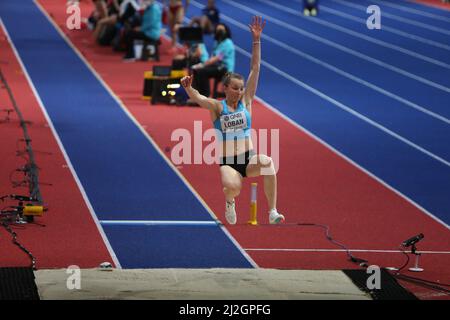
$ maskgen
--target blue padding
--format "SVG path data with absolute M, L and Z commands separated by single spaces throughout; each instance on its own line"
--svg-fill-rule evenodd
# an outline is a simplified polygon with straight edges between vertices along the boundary
M 225 235 L 218 226 L 169 226 L 104 226 L 105 231 L 120 261 L 123 268 L 252 268 L 250 264 Z
M 30 1 L 0 1 L 0 13 L 4 23 L 37 90 L 93 207 L 100 219 L 194 220 L 212 220 L 210 215 L 163 159 L 134 123 L 130 119 L 82 61 L 66 43 L 36 6 Z M 220 186 L 216 186 L 217 192 L 221 192 Z M 118 55 L 117 64 L 122 63 Z

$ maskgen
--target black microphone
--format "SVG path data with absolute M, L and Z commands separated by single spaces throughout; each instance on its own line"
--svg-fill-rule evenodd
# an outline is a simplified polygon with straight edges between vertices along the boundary
M 33 202 L 39 201 L 36 198 L 27 196 L 17 195 L 14 194 L 10 195 L 10 198 L 21 201 L 35 201 Z
M 416 243 L 425 237 L 424 236 L 422 233 L 419 234 L 409 239 L 404 241 L 401 246 L 408 247 Z

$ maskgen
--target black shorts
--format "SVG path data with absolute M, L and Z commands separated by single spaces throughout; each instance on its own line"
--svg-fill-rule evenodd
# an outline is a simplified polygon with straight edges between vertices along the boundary
M 241 177 L 246 177 L 246 169 L 251 157 L 252 157 L 256 154 L 253 150 L 249 150 L 243 154 L 237 155 L 233 157 L 222 157 L 220 160 L 220 166 L 227 165 L 231 167 L 241 174 L 243 176 Z

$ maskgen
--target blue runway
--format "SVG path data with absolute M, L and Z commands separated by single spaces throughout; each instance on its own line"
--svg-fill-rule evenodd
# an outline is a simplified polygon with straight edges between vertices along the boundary
M 32 1 L 1 1 L 0 6 L 1 18 L 38 93 L 99 220 L 172 220 L 213 221 L 213 217 L 163 159 L 150 142 L 93 74 L 60 35 Z M 137 227 L 137 231 L 119 227 L 104 227 L 105 231 L 121 265 L 126 268 L 145 267 L 161 267 L 161 260 L 168 265 L 180 267 L 251 267 L 252 265 L 225 234 L 219 224 L 205 228 L 179 226 L 164 234 L 154 229 L 160 228 L 152 226 Z M 181 241 L 184 247 L 164 245 Z M 207 237 L 215 246 L 203 246 Z M 187 256 L 180 252 L 188 247 L 192 247 Z M 226 256 L 229 260 L 223 261 L 217 256 Z M 136 256 L 136 252 L 148 252 Z M 186 236 L 195 230 L 195 235 Z M 130 246 L 124 243 L 132 243 L 133 251 Z M 146 238 L 152 241 L 140 241 Z

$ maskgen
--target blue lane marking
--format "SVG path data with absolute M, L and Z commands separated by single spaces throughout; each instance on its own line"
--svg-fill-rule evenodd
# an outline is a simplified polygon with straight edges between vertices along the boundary
M 62 38 L 32 1 L 0 1 L 0 15 L 59 136 L 90 201 L 100 220 L 175 220 L 214 221 L 212 217 L 163 159 L 141 132 L 81 60 Z M 249 262 L 219 227 L 215 228 L 189 228 L 193 233 L 186 233 L 180 247 L 170 246 L 163 251 L 168 266 L 203 267 L 222 266 L 251 267 Z M 123 267 L 152 267 L 161 265 L 159 261 L 142 254 L 134 256 L 137 251 L 144 252 L 150 247 L 163 248 L 157 241 L 166 241 L 162 238 L 178 238 L 179 228 L 166 231 L 161 229 L 160 236 L 150 241 L 134 232 L 118 231 L 107 235 L 117 256 Z M 181 264 L 176 262 L 184 245 L 201 251 L 201 265 L 195 255 L 186 255 Z M 214 243 L 214 246 L 204 246 L 205 242 Z M 122 251 L 123 246 L 134 249 Z M 119 55 L 117 63 L 121 63 Z
M 123 212 L 127 212 L 127 219 L 183 220 L 190 219 L 212 219 L 196 198 L 183 184 L 145 137 L 79 58 L 35 7 L 29 1 L 18 4 L 1 2 L 2 18 L 40 95 L 67 152 L 96 212 L 100 212 L 99 219 L 123 219 Z M 21 24 L 14 18 L 19 11 L 26 23 Z
M 274 65 L 278 65 L 285 71 L 296 78 L 327 94 L 333 98 L 408 139 L 440 157 L 450 161 L 450 149 L 448 143 L 445 139 L 429 139 L 430 136 L 441 137 L 450 137 L 450 127 L 447 123 L 439 121 L 404 104 L 394 100 L 367 87 L 351 80 L 300 57 L 297 55 L 278 46 L 272 44 L 265 49 L 264 60 Z M 303 41 L 289 33 L 283 34 L 283 28 L 276 26 L 271 26 L 270 30 L 265 33 L 299 50 L 309 51 L 301 46 Z M 358 68 L 352 67 L 352 61 L 347 59 L 343 70 L 351 70 L 351 72 L 368 81 L 373 81 L 375 77 L 383 77 L 382 73 L 373 74 L 364 72 L 364 68 Z M 330 56 L 315 50 L 311 55 L 329 63 L 334 63 Z M 252 6 L 259 11 L 271 9 L 272 7 L 264 5 L 260 7 L 255 2 Z M 289 67 L 279 61 L 279 56 L 284 56 L 284 61 L 297 61 Z M 285 21 L 293 25 L 296 23 L 286 16 Z M 250 52 L 250 44 L 244 45 L 245 49 Z M 382 87 L 392 90 L 385 82 Z M 355 92 L 354 96 L 349 94 L 350 89 Z M 333 81 L 323 81 L 323 79 L 333 79 Z M 414 126 L 406 125 L 414 122 Z M 441 74 L 447 73 L 441 69 Z M 450 94 L 446 95 L 450 98 Z
M 448 37 L 444 34 L 439 33 L 417 26 L 409 24 L 396 20 L 385 17 L 382 16 L 382 23 L 399 30 L 405 31 L 419 35 L 423 37 L 444 43 L 448 43 Z M 327 1 L 326 6 L 337 10 L 341 10 L 349 13 L 353 15 L 357 15 L 363 18 L 367 19 L 369 15 L 367 14 L 365 9 L 355 8 L 350 7 L 334 1 Z M 362 7 L 366 8 L 370 4 L 362 5 L 358 0 L 358 3 L 355 2 L 351 4 L 356 4 Z M 390 10 L 386 7 L 381 6 L 382 12 L 386 10 L 386 12 Z
M 329 7 L 328 3 L 321 6 L 321 10 L 320 19 L 329 22 L 333 23 L 372 38 L 400 46 L 404 48 L 430 57 L 446 63 L 450 63 L 449 50 L 444 49 L 429 45 L 417 45 L 422 43 L 413 39 L 407 38 L 387 31 L 385 30 L 390 27 L 386 20 L 382 20 L 381 30 L 371 30 L 366 27 L 366 19 L 370 15 L 362 16 L 351 15 L 350 19 L 345 16 L 340 16 L 334 13 L 331 13 L 323 9 Z M 295 10 L 300 14 L 297 7 L 297 3 L 288 2 L 282 5 L 291 10 Z M 329 9 L 334 10 L 339 14 L 348 14 L 342 10 L 337 10 L 330 8 Z M 440 43 L 443 45 L 449 45 L 449 43 Z M 307 20 L 314 21 L 313 17 Z M 362 45 L 367 41 L 361 41 Z M 301 18 L 297 16 L 299 21 Z M 356 21 L 352 19 L 360 19 Z M 288 14 L 285 15 L 287 18 Z
M 242 254 L 228 254 L 234 252 L 235 248 L 218 226 L 166 226 L 117 226 L 107 225 L 103 228 L 120 259 L 123 268 L 219 268 L 247 268 L 251 266 Z
M 123 226 L 217 226 L 220 224 L 215 221 L 175 221 L 141 220 L 102 220 L 99 222 L 103 225 L 118 226 L 120 225 Z
M 443 9 L 438 12 L 438 15 L 444 18 L 447 14 L 448 21 L 444 21 L 440 19 L 436 19 L 432 17 L 424 15 L 418 14 L 390 6 L 391 4 L 393 5 L 407 7 L 412 9 L 416 9 L 415 6 L 417 7 L 417 3 L 411 1 L 410 3 L 402 3 L 398 1 L 376 1 L 358 0 L 358 2 L 352 2 L 362 5 L 366 7 L 372 4 L 378 5 L 383 12 L 403 18 L 427 24 L 431 26 L 440 28 L 448 30 L 450 23 L 450 16 L 447 11 Z M 427 11 L 423 5 L 420 9 L 420 11 Z M 435 14 L 437 12 L 432 12 Z
M 429 5 L 411 0 L 394 0 L 386 2 L 391 3 L 404 7 L 407 7 L 412 9 L 431 14 L 440 16 L 445 18 L 449 20 L 450 22 L 450 11 L 440 8 Z
M 273 8 L 256 1 L 251 9 L 245 8 L 239 11 L 239 20 L 248 19 L 252 16 L 252 12 L 267 12 L 270 17 L 278 17 L 277 21 L 272 22 L 266 32 L 270 34 L 276 34 L 278 39 L 298 47 L 310 54 L 326 61 L 331 61 L 335 66 L 350 72 L 363 78 L 370 78 L 371 82 L 382 87 L 388 85 L 398 91 L 400 96 L 413 100 L 422 105 L 428 106 L 437 113 L 450 116 L 450 110 L 436 100 L 429 100 L 429 96 L 436 97 L 445 101 L 450 93 L 450 88 L 443 83 L 438 83 L 424 77 L 418 78 L 422 75 L 428 75 L 427 71 L 422 71 L 415 64 L 411 63 L 414 68 L 407 70 L 400 68 L 402 70 L 391 70 L 400 66 L 395 65 L 401 60 L 413 61 L 417 60 L 407 56 L 400 59 L 394 59 L 389 56 L 385 60 L 379 59 L 378 55 L 385 56 L 383 47 L 376 46 L 374 52 L 360 53 L 352 48 L 366 42 L 352 37 L 344 36 L 338 33 L 331 37 L 329 32 L 324 32 L 323 28 L 310 28 L 308 32 L 302 29 L 309 29 L 305 26 L 310 25 L 305 19 L 297 18 L 293 16 L 289 17 L 276 12 Z M 236 10 L 240 4 L 235 1 L 234 5 L 223 2 L 222 7 L 230 13 Z M 439 73 L 444 79 L 448 69 L 440 69 Z M 298 20 L 302 27 L 293 26 Z M 342 43 L 343 39 L 352 40 L 347 43 Z M 235 18 L 235 15 L 229 14 L 228 16 Z M 283 64 L 290 60 L 283 60 Z M 244 45 L 249 46 L 248 41 Z M 240 32 L 239 36 L 245 35 Z

